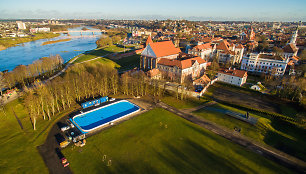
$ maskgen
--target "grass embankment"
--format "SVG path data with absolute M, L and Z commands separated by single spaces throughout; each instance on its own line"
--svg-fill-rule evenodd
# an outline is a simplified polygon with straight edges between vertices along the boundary
M 287 169 L 259 155 L 249 151 L 231 142 L 177 116 L 169 112 L 162 109 L 154 109 L 93 136 L 88 138 L 86 146 L 81 148 L 70 146 L 62 151 L 70 162 L 70 167 L 74 173 L 173 173 L 291 173 Z M 107 166 L 109 160 L 111 160 L 111 166 Z M 107 156 L 103 162 L 103 155 Z
M 26 43 L 24 42 L 29 42 L 37 40 L 42 39 L 52 38 L 60 36 L 60 34 L 48 33 L 36 33 L 38 34 L 33 34 L 33 36 L 24 37 L 8 38 L 0 38 L 0 46 L 7 48 L 10 47 L 17 46 L 17 44 Z
M 299 158 L 306 161 L 306 130 L 293 124 L 283 121 L 274 119 L 270 116 L 265 114 L 261 114 L 254 112 L 249 112 L 251 116 L 258 118 L 258 122 L 255 126 L 247 123 L 226 115 L 220 112 L 210 110 L 210 108 L 215 108 L 223 110 L 224 109 L 244 114 L 248 111 L 220 104 L 216 104 L 202 109 L 195 112 L 195 114 L 206 119 L 233 130 L 236 127 L 242 128 L 240 133 L 257 141 L 271 146 L 284 152 Z
M 44 45 L 55 44 L 53 43 L 64 42 L 72 40 L 70 39 L 58 39 L 60 40 L 48 41 L 47 41 L 41 44 L 42 46 Z
M 22 99 L 17 99 L 5 105 L 5 110 L 6 114 L 0 109 L 0 127 L 1 131 L 0 138 L 1 139 L 0 144 L 0 173 L 48 173 L 48 170 L 43 161 L 36 147 L 42 144 L 45 140 L 49 131 L 49 130 L 56 121 L 57 120 L 75 108 L 71 108 L 70 110 L 57 115 L 53 117 L 50 121 L 46 120 L 42 120 L 42 118 L 38 118 L 36 126 L 38 130 L 34 131 L 26 110 L 22 103 Z M 20 120 L 24 129 L 21 129 L 13 113 L 13 109 Z

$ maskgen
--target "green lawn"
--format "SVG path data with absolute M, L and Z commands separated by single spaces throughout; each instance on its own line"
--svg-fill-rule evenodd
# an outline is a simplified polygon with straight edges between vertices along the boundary
M 207 108 L 205 108 L 195 112 L 195 114 L 206 119 L 214 122 L 218 124 L 226 127 L 232 130 L 236 127 L 241 128 L 241 134 L 260 142 L 274 147 L 289 154 L 297 157 L 305 161 L 306 159 L 306 149 L 303 147 L 306 147 L 306 130 L 291 124 L 275 120 L 268 116 L 263 114 L 257 114 L 250 112 L 251 116 L 258 118 L 258 122 L 256 126 L 251 125 L 247 123 L 226 115 L 215 111 L 211 111 Z M 217 104 L 209 107 L 225 109 L 245 114 L 246 111 L 224 105 L 220 104 Z
M 92 63 L 99 62 L 105 64 L 107 64 L 113 67 L 120 68 L 121 66 L 115 62 L 107 58 L 102 58 L 104 57 L 97 58 L 97 56 L 93 55 L 84 55 L 80 56 L 76 61 L 73 62 L 76 63 L 81 63 L 86 61 L 90 62 L 89 61 Z M 95 59 L 96 58 L 98 59 Z M 92 60 L 93 59 L 95 60 Z
M 37 124 L 37 129 L 35 132 L 33 129 L 27 113 L 24 107 L 21 103 L 21 99 L 16 99 L 6 105 L 5 109 L 6 111 L 6 116 L 0 109 L 0 127 L 1 131 L 0 138 L 1 139 L 0 144 L 0 173 L 48 173 L 48 170 L 36 148 L 36 147 L 44 142 L 48 132 L 57 119 L 58 119 L 68 113 L 63 113 L 55 117 L 50 121 L 44 121 L 40 118 L 38 119 Z M 21 122 L 24 128 L 23 131 L 20 127 L 14 115 L 12 110 L 14 110 Z
M 139 67 L 140 63 L 140 55 L 135 54 L 135 55 L 130 56 L 126 57 L 124 57 L 118 60 L 113 60 L 118 64 L 119 64 L 121 68 L 119 69 L 122 70 L 127 70 L 132 69 L 136 67 Z
M 200 98 L 200 100 L 195 98 L 188 98 L 185 100 L 180 100 L 172 96 L 167 95 L 160 100 L 165 103 L 178 109 L 184 109 L 196 107 L 204 104 L 208 102 L 209 101 L 204 98 Z
M 140 59 L 140 55 L 133 55 L 131 56 L 122 58 L 118 60 L 113 60 L 106 58 L 102 58 L 91 61 L 94 62 L 98 62 L 96 61 L 103 63 L 112 64 L 112 66 L 117 68 L 122 71 L 132 69 L 136 67 L 139 67 Z M 91 60 L 92 59 L 94 59 L 98 57 L 102 57 L 108 54 L 114 53 L 116 52 L 120 52 L 124 51 L 124 48 L 119 47 L 115 45 L 104 48 L 100 48 L 89 51 L 85 53 L 77 59 L 74 63 L 79 63 Z
M 62 151 L 70 162 L 70 167 L 74 173 L 159 173 L 242 173 L 291 173 L 287 169 L 259 155 L 249 151 L 235 144 L 171 113 L 159 108 L 147 112 L 127 121 L 102 132 L 91 137 L 87 138 L 87 144 L 83 148 L 70 146 Z M 111 166 L 107 166 L 108 160 L 111 160 Z M 107 159 L 102 161 L 105 154 Z

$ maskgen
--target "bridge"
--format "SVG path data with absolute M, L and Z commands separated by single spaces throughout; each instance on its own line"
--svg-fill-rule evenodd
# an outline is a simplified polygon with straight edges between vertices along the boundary
M 75 33 L 75 32 L 79 33 L 90 32 L 94 33 L 95 32 L 104 32 L 101 30 L 69 30 L 71 31 L 67 30 L 69 31 L 58 31 L 53 33 Z

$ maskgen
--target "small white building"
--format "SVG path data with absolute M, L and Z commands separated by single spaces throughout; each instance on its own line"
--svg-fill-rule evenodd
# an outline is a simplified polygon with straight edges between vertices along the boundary
M 223 83 L 228 83 L 233 85 L 242 86 L 245 82 L 246 84 L 247 76 L 247 71 L 232 69 L 223 69 L 218 72 L 218 81 L 225 82 Z
M 258 54 L 252 53 L 248 55 L 247 55 L 242 58 L 241 67 L 242 70 L 244 70 L 257 73 L 269 73 L 275 75 L 284 75 L 289 59 L 282 56 L 271 54 L 262 53 Z

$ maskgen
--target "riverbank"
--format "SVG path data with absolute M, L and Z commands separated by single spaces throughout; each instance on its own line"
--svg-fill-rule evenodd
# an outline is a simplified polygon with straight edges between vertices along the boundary
M 0 46 L 0 51 L 5 49 L 7 48 L 1 45 Z
M 64 42 L 72 40 L 70 39 L 58 39 L 60 40 L 48 41 L 47 41 L 41 44 L 42 46 L 44 45 L 55 44 L 53 43 Z
M 37 40 L 44 39 L 52 38 L 60 36 L 60 34 L 50 33 L 38 33 L 28 37 L 24 37 L 20 38 L 21 37 L 13 38 L 0 38 L 0 51 L 5 49 L 9 47 L 13 47 L 18 45 L 19 44 L 33 41 Z

